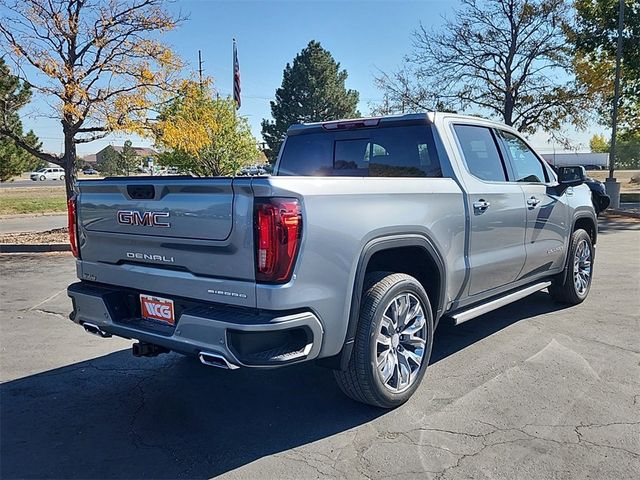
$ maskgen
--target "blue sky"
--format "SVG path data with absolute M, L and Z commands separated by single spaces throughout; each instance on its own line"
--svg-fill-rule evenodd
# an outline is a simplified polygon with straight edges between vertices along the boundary
M 242 84 L 242 106 L 238 113 L 248 118 L 255 136 L 260 139 L 260 122 L 262 118 L 270 118 L 269 100 L 273 99 L 276 88 L 281 85 L 283 68 L 312 39 L 320 41 L 350 74 L 346 86 L 360 91 L 360 112 L 369 114 L 371 104 L 380 101 L 382 94 L 374 85 L 373 79 L 379 70 L 391 71 L 400 65 L 403 57 L 411 49 L 411 32 L 420 23 L 437 28 L 442 22 L 442 15 L 452 15 L 458 0 L 312 1 L 262 1 L 178 0 L 171 7 L 189 16 L 188 21 L 166 36 L 166 40 L 187 63 L 191 70 L 196 71 L 198 50 L 202 51 L 205 74 L 214 78 L 215 86 L 222 95 L 230 94 L 232 83 L 232 38 L 237 38 Z M 58 153 L 61 149 L 61 128 L 57 121 L 30 113 L 24 120 L 25 127 L 33 129 L 40 137 L 46 150 Z M 94 153 L 109 144 L 121 145 L 128 136 L 120 134 L 79 147 L 79 154 Z M 577 147 L 588 148 L 588 138 L 600 128 L 572 134 Z M 541 152 L 552 151 L 553 146 L 547 142 L 546 136 L 539 134 L 530 139 Z M 37 99 L 29 111 L 46 112 L 46 105 L 42 99 Z M 134 144 L 149 145 L 149 140 L 134 139 Z

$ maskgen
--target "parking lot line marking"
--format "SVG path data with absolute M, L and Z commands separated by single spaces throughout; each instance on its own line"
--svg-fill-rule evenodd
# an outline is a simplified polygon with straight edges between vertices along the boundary
M 27 311 L 32 311 L 34 310 L 45 303 L 53 299 L 63 292 L 65 292 L 67 288 L 65 288 L 48 297 L 42 301 L 35 305 L 29 308 Z

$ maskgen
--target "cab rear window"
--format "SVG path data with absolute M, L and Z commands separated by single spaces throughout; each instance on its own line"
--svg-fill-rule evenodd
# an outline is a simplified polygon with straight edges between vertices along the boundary
M 434 142 L 432 127 L 428 124 L 356 129 L 348 131 L 304 133 L 288 137 L 279 162 L 278 175 L 317 176 L 362 176 L 385 177 L 441 177 L 442 173 Z

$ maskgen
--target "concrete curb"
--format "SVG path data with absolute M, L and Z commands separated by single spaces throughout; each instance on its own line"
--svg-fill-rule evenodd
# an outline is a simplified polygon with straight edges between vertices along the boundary
M 0 244 L 0 253 L 32 253 L 55 252 L 59 252 L 72 251 L 69 243 L 52 243 L 50 244 Z
M 620 202 L 627 203 L 635 203 L 640 202 L 640 192 L 621 192 L 620 195 Z

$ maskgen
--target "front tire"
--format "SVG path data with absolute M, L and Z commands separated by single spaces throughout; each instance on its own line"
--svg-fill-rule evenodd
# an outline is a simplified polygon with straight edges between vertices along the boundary
M 58 178 L 62 181 L 66 180 L 65 179 L 65 175 L 64 174 L 62 175 Z
M 43 175 L 42 175 L 39 177 L 40 181 L 45 181 L 46 179 L 47 178 Z
M 553 299 L 559 302 L 574 305 L 581 303 L 585 300 L 588 295 L 590 289 L 593 273 L 593 247 L 591 238 L 585 230 L 581 229 L 577 229 L 573 233 L 571 237 L 569 253 L 565 269 L 562 274 L 555 278 L 552 284 L 549 288 L 549 292 Z
M 433 316 L 429 299 L 423 287 L 415 278 L 405 274 L 382 272 L 367 274 L 353 351 L 347 369 L 343 371 L 335 371 L 334 375 L 341 390 L 354 400 L 381 408 L 394 408 L 406 402 L 420 385 L 430 359 L 433 341 Z

